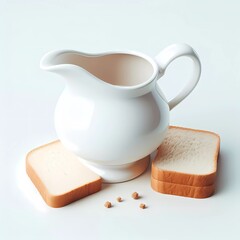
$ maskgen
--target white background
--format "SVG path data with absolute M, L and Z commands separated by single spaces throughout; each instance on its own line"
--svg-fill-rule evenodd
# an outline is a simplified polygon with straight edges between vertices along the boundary
M 240 93 L 240 1 L 173 1 L 169 0 L 149 1 L 145 0 L 111 1 L 76 1 L 70 0 L 26 1 L 0 0 L 0 239 L 111 239 L 157 239 L 161 240 L 184 239 L 240 239 L 240 173 Z M 39 61 L 43 54 L 52 49 L 71 49 L 89 52 L 100 52 L 119 49 L 124 50 L 129 49 L 143 52 L 153 57 L 163 48 L 175 42 L 185 42 L 193 46 L 199 54 L 202 64 L 202 74 L 200 82 L 192 94 L 171 112 L 171 124 L 214 131 L 221 135 L 221 153 L 219 164 L 216 194 L 210 198 L 200 200 L 164 195 L 154 192 L 150 186 L 150 170 L 135 180 L 120 184 L 104 185 L 102 191 L 61 209 L 53 209 L 47 206 L 26 176 L 24 169 L 25 154 L 34 147 L 56 139 L 53 121 L 53 114 L 56 102 L 64 87 L 64 81 L 58 76 L 39 69 Z M 159 83 L 168 98 L 175 95 L 187 79 L 190 69 L 189 61 L 179 60 L 170 66 L 164 77 Z M 136 202 L 130 198 L 132 191 L 138 191 L 143 197 Z M 115 204 L 113 208 L 107 210 L 102 206 L 107 199 Z M 126 200 L 120 204 L 115 203 L 116 196 L 121 196 Z M 142 211 L 138 206 L 140 202 L 146 203 L 149 207 Z

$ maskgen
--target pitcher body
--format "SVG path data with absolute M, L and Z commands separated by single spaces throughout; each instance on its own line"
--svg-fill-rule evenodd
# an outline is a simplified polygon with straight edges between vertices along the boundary
M 99 54 L 89 54 L 67 50 L 51 52 L 44 56 L 41 62 L 41 68 L 59 74 L 66 79 L 66 87 L 59 99 L 55 112 L 55 124 L 57 135 L 66 148 L 81 158 L 84 163 L 111 182 L 128 180 L 140 174 L 147 166 L 149 156 L 162 142 L 167 132 L 169 123 L 169 111 L 189 94 L 197 84 L 200 76 L 201 67 L 198 57 L 192 48 L 185 44 L 174 44 L 164 50 L 153 59 L 144 54 L 132 51 L 118 52 L 110 52 Z M 184 88 L 172 100 L 168 102 L 161 91 L 157 83 L 160 77 L 164 74 L 167 67 L 174 59 L 183 56 L 191 57 L 194 63 L 193 76 Z M 125 169 L 131 169 L 127 175 Z M 140 162 L 143 167 L 139 168 Z M 119 170 L 124 169 L 125 173 Z

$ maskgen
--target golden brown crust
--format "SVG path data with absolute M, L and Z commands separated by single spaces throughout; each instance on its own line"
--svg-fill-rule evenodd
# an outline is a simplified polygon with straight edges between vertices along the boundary
M 174 128 L 178 129 L 189 130 L 199 132 L 203 132 L 215 135 L 218 139 L 218 143 L 217 143 L 215 155 L 214 160 L 214 170 L 212 173 L 206 174 L 196 175 L 198 174 L 190 174 L 165 170 L 160 169 L 154 164 L 154 160 L 153 159 L 152 166 L 152 177 L 157 180 L 160 181 L 172 183 L 182 184 L 186 185 L 202 187 L 200 186 L 208 186 L 214 184 L 216 176 L 217 167 L 217 163 L 220 146 L 220 136 L 215 133 L 207 131 L 180 127 L 170 126 L 170 128 Z M 158 153 L 155 158 L 155 160 L 159 157 Z
M 42 197 L 49 206 L 56 208 L 62 207 L 82 198 L 89 195 L 101 190 L 102 185 L 102 181 L 100 177 L 94 181 L 86 184 L 61 195 L 52 195 L 52 194 L 48 192 L 47 188 L 41 180 L 41 179 L 32 167 L 30 161 L 29 161 L 31 153 L 47 146 L 58 142 L 60 141 L 56 141 L 52 142 L 34 149 L 30 152 L 27 154 L 26 161 L 26 171 L 29 177 L 35 186 L 38 190 Z
M 212 185 L 202 187 L 198 187 L 180 184 L 164 182 L 160 181 L 157 180 L 152 177 L 151 178 L 151 185 L 154 191 L 165 194 L 168 194 L 180 196 L 195 198 L 206 198 L 211 196 L 212 195 L 213 195 L 215 189 L 215 185 L 214 184 Z
M 186 185 L 199 187 L 203 186 L 207 186 L 212 185 L 215 181 L 216 176 L 216 172 L 210 174 L 204 175 L 199 175 L 183 173 L 171 171 L 164 170 L 158 169 L 152 162 L 152 177 L 157 180 L 160 181 L 172 183 L 182 184 Z

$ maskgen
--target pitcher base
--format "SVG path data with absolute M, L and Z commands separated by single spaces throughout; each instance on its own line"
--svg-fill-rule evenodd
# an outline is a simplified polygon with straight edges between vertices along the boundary
M 132 163 L 120 165 L 105 165 L 93 163 L 84 159 L 80 158 L 80 161 L 87 167 L 93 171 L 100 176 L 101 176 L 104 183 L 118 183 L 128 181 L 137 177 L 143 173 L 147 168 L 149 164 L 150 160 L 150 155 L 149 155 L 145 157 Z

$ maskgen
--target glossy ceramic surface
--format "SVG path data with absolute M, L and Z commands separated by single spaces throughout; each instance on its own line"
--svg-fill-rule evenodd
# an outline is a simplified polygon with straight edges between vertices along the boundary
M 134 51 L 118 52 L 110 52 L 99 54 L 89 54 L 67 50 L 51 52 L 45 55 L 41 61 L 41 69 L 57 73 L 66 78 L 66 87 L 57 104 L 55 114 L 55 126 L 59 138 L 66 148 L 85 160 L 84 161 L 99 167 L 102 176 L 107 176 L 109 167 L 118 169 L 122 165 L 133 163 L 148 156 L 161 144 L 167 131 L 169 123 L 169 111 L 186 97 L 193 89 L 199 80 L 201 68 L 199 60 L 193 49 L 185 44 L 174 44 L 160 52 L 155 59 Z M 182 56 L 190 57 L 194 63 L 193 77 L 177 96 L 168 103 L 156 82 L 164 73 L 168 65 L 176 58 Z M 140 174 L 146 169 L 147 164 L 143 164 L 145 168 L 140 171 L 136 171 L 137 165 L 127 177 L 114 177 L 113 173 L 109 173 L 110 178 L 106 181 L 112 182 L 128 180 Z

